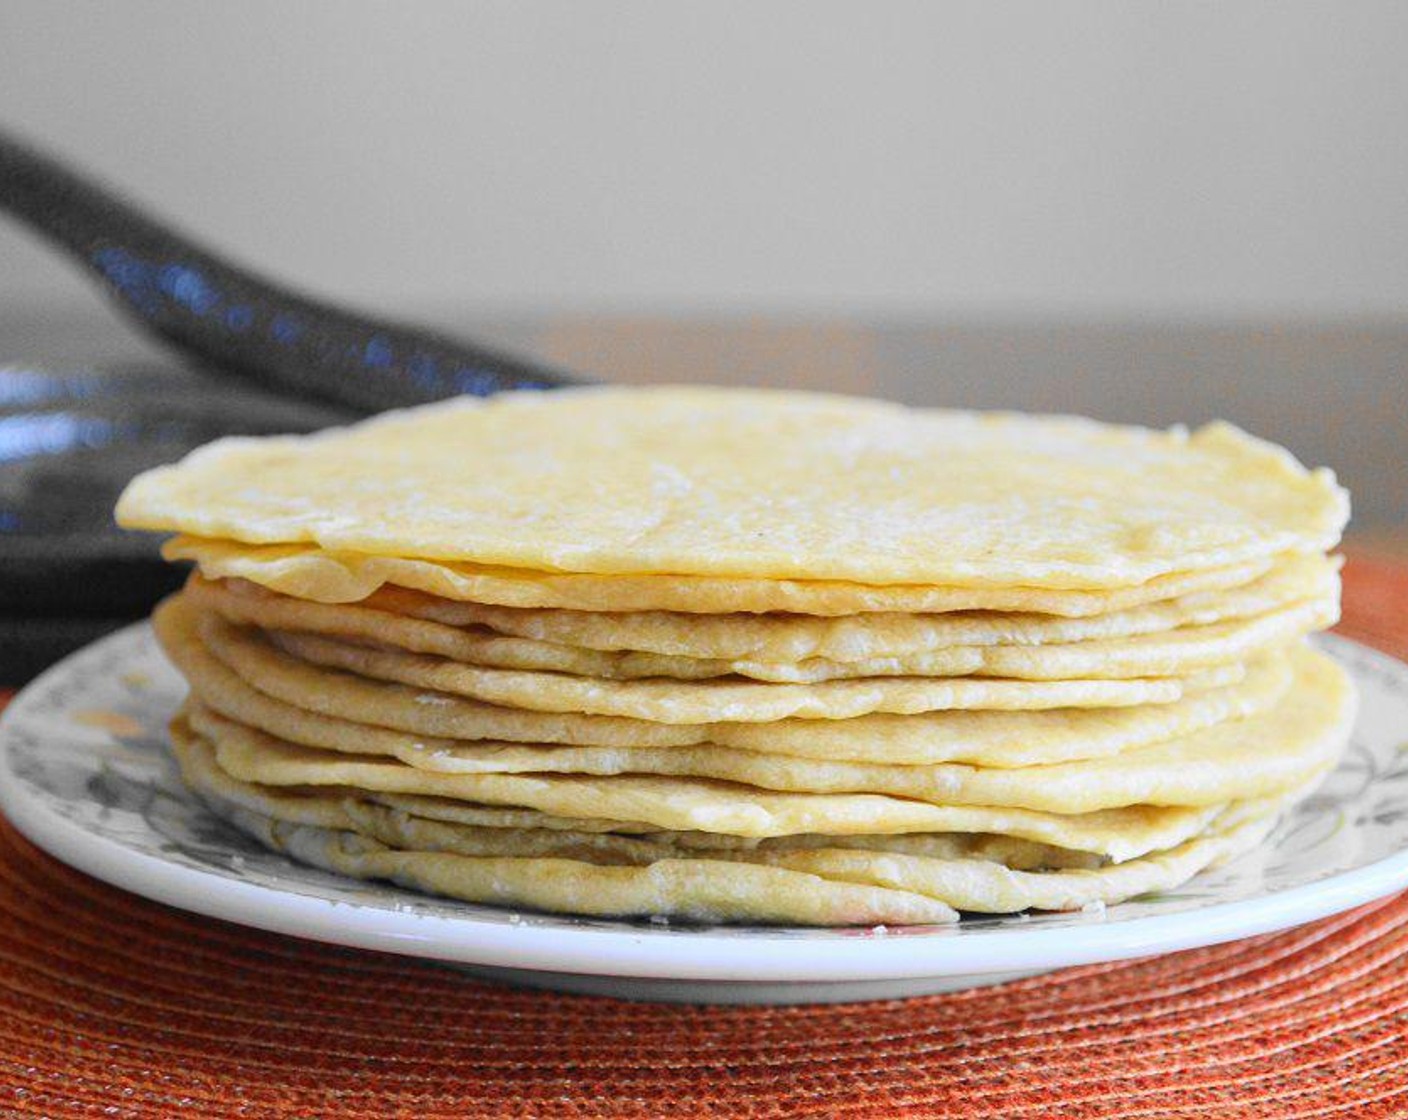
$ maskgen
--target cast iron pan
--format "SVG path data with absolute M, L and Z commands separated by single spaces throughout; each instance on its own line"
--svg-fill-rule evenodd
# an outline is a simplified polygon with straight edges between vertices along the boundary
M 180 355 L 180 367 L 56 371 L 8 364 L 0 351 L 0 685 L 18 684 L 64 653 L 144 613 L 183 576 L 160 560 L 153 537 L 117 530 L 110 515 L 117 496 L 131 476 L 221 435 L 307 431 L 383 410 L 462 395 L 549 389 L 579 380 L 556 369 L 410 326 L 356 313 L 289 290 L 210 252 L 96 183 L 0 130 L 0 209 L 27 225 L 85 269 L 125 314 Z

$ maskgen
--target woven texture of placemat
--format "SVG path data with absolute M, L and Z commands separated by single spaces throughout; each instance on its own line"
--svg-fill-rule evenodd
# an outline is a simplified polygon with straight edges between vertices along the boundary
M 1141 961 L 1072 969 L 1000 987 L 906 1001 L 795 1008 L 709 1008 L 656 1005 L 508 990 L 415 961 L 312 944 L 188 915 L 105 886 L 40 853 L 0 822 L 0 1113 L 63 1117 L 725 1117 L 843 1116 L 850 1117 L 1408 1117 L 1408 896 L 1285 933 Z M 1364 556 L 1347 567 L 1345 633 L 1402 656 L 1408 654 L 1408 568 Z

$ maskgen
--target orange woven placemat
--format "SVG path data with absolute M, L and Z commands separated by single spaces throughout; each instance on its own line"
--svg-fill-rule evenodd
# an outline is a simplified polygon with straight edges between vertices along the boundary
M 1408 896 L 1285 933 L 1137 962 L 1079 968 L 997 988 L 904 1001 L 803 1008 L 692 1008 L 523 992 L 475 982 L 433 965 L 303 942 L 188 915 L 107 887 L 39 853 L 0 821 L 0 1113 L 64 1117 L 471 1117 L 834 1116 L 861 1117 L 1408 1117 Z M 1345 633 L 1408 655 L 1408 568 L 1363 557 L 1347 568 Z

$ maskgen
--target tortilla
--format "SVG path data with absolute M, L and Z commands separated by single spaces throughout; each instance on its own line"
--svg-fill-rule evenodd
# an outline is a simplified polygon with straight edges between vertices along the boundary
M 1099 679 L 1182 675 L 1246 659 L 1264 649 L 1334 623 L 1338 618 L 1338 588 L 1333 582 L 1322 597 L 1283 604 L 1262 614 L 1131 637 L 1052 644 L 956 646 L 851 662 L 812 657 L 796 664 L 698 658 L 630 651 L 603 651 L 449 625 L 360 606 L 316 604 L 266 592 L 253 594 L 194 576 L 184 592 L 196 606 L 214 611 L 230 622 L 275 630 L 315 634 L 439 657 L 481 667 L 556 672 L 601 679 L 630 680 L 659 677 L 693 681 L 735 675 L 773 683 L 815 683 L 831 680 L 898 676 L 949 677 L 974 675 L 1034 680 Z
M 303 543 L 370 555 L 597 574 L 673 574 L 954 586 L 1088 589 L 1125 587 L 1168 575 L 1334 546 L 1348 516 L 1347 498 L 1328 470 L 1307 471 L 1284 450 L 1219 422 L 1190 433 L 1115 426 L 1077 418 L 914 409 L 871 399 L 750 389 L 601 387 L 450 400 L 303 437 L 224 438 L 134 479 L 117 505 L 121 525 L 263 544 Z
M 1125 587 L 1094 590 L 1017 587 L 969 587 L 912 585 L 879 586 L 832 580 L 780 580 L 662 574 L 620 575 L 544 572 L 324 550 L 301 544 L 260 545 L 181 534 L 164 544 L 163 555 L 172 561 L 194 561 L 209 579 L 241 579 L 308 601 L 331 603 L 362 601 L 382 588 L 411 589 L 439 598 L 523 608 L 553 608 L 619 612 L 664 611 L 693 614 L 789 612 L 826 617 L 871 612 L 948 612 L 981 610 L 1042 613 L 1073 617 L 1102 614 L 1191 594 L 1241 586 L 1271 569 L 1274 559 L 1261 558 L 1193 572 L 1175 573 Z
M 744 751 L 712 744 L 663 748 L 550 747 L 503 744 L 468 744 L 449 748 L 397 750 L 394 757 L 412 767 L 438 775 L 567 775 L 600 778 L 604 787 L 624 775 L 713 780 L 799 794 L 879 794 L 942 806 L 968 805 L 1014 807 L 1060 813 L 1079 813 L 1139 804 L 1206 806 L 1276 794 L 1306 782 L 1330 767 L 1344 750 L 1354 712 L 1353 693 L 1346 676 L 1325 656 L 1301 649 L 1293 658 L 1295 678 L 1288 696 L 1269 712 L 1112 757 L 1053 765 L 996 770 L 953 764 L 916 766 L 824 761 Z M 204 732 L 210 712 L 199 701 L 192 707 L 191 724 Z
M 457 627 L 480 627 L 505 635 L 605 651 L 630 650 L 673 656 L 792 664 L 814 658 L 850 663 L 968 645 L 1036 645 L 1122 638 L 1261 615 L 1293 603 L 1337 599 L 1339 561 L 1316 555 L 1284 557 L 1267 573 L 1241 586 L 1194 592 L 1160 602 L 1074 618 L 1045 614 L 969 611 L 944 614 L 869 613 L 835 618 L 795 614 L 750 615 L 742 612 L 706 615 L 664 611 L 595 611 L 502 607 L 443 598 L 385 586 L 357 604 L 375 611 Z M 260 596 L 270 592 L 238 579 L 223 582 L 229 594 Z
M 340 808 L 363 831 L 343 830 L 270 816 L 197 780 L 202 796 L 222 816 L 268 846 L 328 870 L 361 878 L 385 878 L 418 889 L 470 901 L 603 916 L 663 916 L 705 921 L 784 922 L 818 925 L 941 922 L 956 920 L 955 906 L 972 911 L 1008 912 L 1029 907 L 1074 909 L 1092 902 L 1111 903 L 1149 891 L 1177 886 L 1205 867 L 1230 858 L 1260 842 L 1274 823 L 1274 803 L 1251 813 L 1236 807 L 1210 830 L 1169 850 L 1118 865 L 1037 871 L 1014 870 L 995 860 L 830 847 L 794 850 L 760 848 L 659 858 L 658 846 L 626 852 L 619 842 L 584 850 L 557 842 L 577 857 L 479 855 L 484 839 L 466 830 L 413 819 L 356 802 L 344 802 Z M 180 753 L 200 744 L 177 726 L 175 730 Z
M 400 764 L 332 754 L 296 746 L 193 707 L 189 715 L 191 726 L 214 743 L 220 768 L 238 780 L 269 786 L 337 786 L 378 793 L 414 794 L 533 809 L 556 816 L 643 822 L 658 829 L 759 837 L 817 833 L 845 835 L 928 832 L 979 832 L 1006 835 L 1071 849 L 1096 852 L 1119 861 L 1181 841 L 1205 825 L 1222 808 L 1134 806 L 1083 814 L 1063 814 L 989 806 L 939 806 L 873 794 L 803 794 L 768 791 L 723 782 L 626 775 L 608 781 L 575 775 L 442 774 Z
M 663 860 L 641 867 L 596 864 L 559 858 L 468 857 L 451 853 L 395 850 L 355 833 L 282 822 L 218 799 L 209 799 L 214 811 L 267 847 L 325 871 L 360 879 L 384 879 L 417 891 L 474 902 L 605 917 L 664 916 L 703 922 L 779 923 L 818 926 L 866 924 L 936 924 L 956 921 L 957 914 L 943 903 L 906 892 L 858 886 L 784 869 L 713 860 Z
M 757 752 L 839 761 L 918 765 L 958 761 L 988 767 L 1024 766 L 1105 757 L 1264 712 L 1288 690 L 1290 669 L 1281 654 L 1253 661 L 1241 683 L 1195 693 L 1172 704 L 1111 709 L 1056 709 L 1034 712 L 940 712 L 907 716 L 871 715 L 843 721 L 785 720 L 764 724 L 665 725 L 603 717 L 569 717 L 498 709 L 451 697 L 427 706 L 409 689 L 306 667 L 269 649 L 261 652 L 258 639 L 235 639 L 233 663 L 253 672 L 250 684 L 199 640 L 196 620 L 182 597 L 161 606 L 153 617 L 159 641 L 203 703 L 231 719 L 303 745 L 349 753 L 377 754 L 405 759 L 412 754 L 450 752 L 478 741 L 494 747 L 514 740 L 544 746 L 560 742 L 614 747 L 673 746 L 710 742 Z M 533 739 L 533 730 L 541 730 L 549 738 Z
M 202 795 L 212 794 L 277 820 L 354 831 L 379 838 L 393 829 L 440 837 L 435 846 L 463 854 L 505 856 L 568 856 L 588 854 L 597 861 L 636 863 L 697 853 L 790 852 L 822 848 L 865 849 L 947 859 L 984 859 L 1023 869 L 1097 867 L 1105 861 L 1098 855 L 1005 836 L 968 833 L 832 836 L 818 834 L 763 838 L 658 830 L 637 824 L 607 830 L 601 822 L 471 805 L 438 798 L 373 794 L 333 788 L 287 789 L 237 781 L 218 767 L 213 747 L 181 716 L 173 723 L 173 749 L 187 785 Z
M 913 409 L 874 400 L 745 389 L 604 387 L 443 402 L 308 436 L 224 439 L 133 480 L 118 503 L 121 524 L 177 534 L 163 552 L 199 566 L 185 590 L 154 612 L 156 634 L 192 689 L 171 733 L 184 779 L 218 814 L 269 846 L 324 869 L 469 900 L 580 914 L 815 924 L 951 922 L 959 912 L 1082 907 L 1170 887 L 1258 842 L 1343 754 L 1356 704 L 1347 676 L 1302 639 L 1338 619 L 1338 561 L 1328 558 L 1349 513 L 1336 479 L 1224 423 L 1162 432 L 1065 417 Z
M 160 635 L 193 625 L 205 650 L 260 692 L 313 712 L 345 717 L 425 735 L 472 739 L 500 739 L 519 742 L 648 743 L 663 745 L 700 741 L 700 729 L 616 717 L 530 711 L 480 702 L 468 698 L 357 677 L 351 673 L 328 671 L 281 653 L 255 634 L 241 631 L 211 616 L 192 617 L 178 595 L 161 604 L 152 617 Z
M 909 714 L 941 710 L 993 709 L 1016 710 L 1068 707 L 1112 707 L 1171 702 L 1191 692 L 1242 680 L 1245 668 L 1238 662 L 1179 677 L 1040 681 L 964 678 L 895 677 L 829 681 L 800 685 L 748 682 L 730 678 L 693 681 L 654 679 L 615 681 L 576 677 L 560 673 L 480 668 L 440 658 L 361 646 L 306 634 L 275 632 L 267 636 L 274 646 L 305 662 L 345 670 L 362 677 L 397 682 L 429 690 L 466 696 L 501 706 L 531 710 L 617 716 L 670 724 L 721 722 L 769 722 L 786 718 L 845 719 L 877 712 Z

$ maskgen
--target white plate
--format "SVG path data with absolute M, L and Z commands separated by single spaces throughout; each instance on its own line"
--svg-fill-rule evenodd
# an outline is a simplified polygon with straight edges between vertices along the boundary
M 950 926 L 823 930 L 768 927 L 710 927 L 556 917 L 444 900 L 319 872 L 266 851 L 207 812 L 180 784 L 166 750 L 165 725 L 185 689 L 144 623 L 105 638 L 53 667 L 18 696 L 0 721 L 0 807 L 31 841 L 63 860 L 109 883 L 184 909 L 287 934 L 472 966 L 477 972 L 540 986 L 640 998 L 727 1002 L 788 1002 L 895 997 L 968 987 L 1067 966 L 1185 949 L 1276 930 L 1335 913 L 1408 887 L 1408 666 L 1343 639 L 1321 639 L 1359 681 L 1362 711 L 1347 758 L 1316 795 L 1294 810 L 1262 848 L 1177 890 L 1099 910 L 972 919 Z

